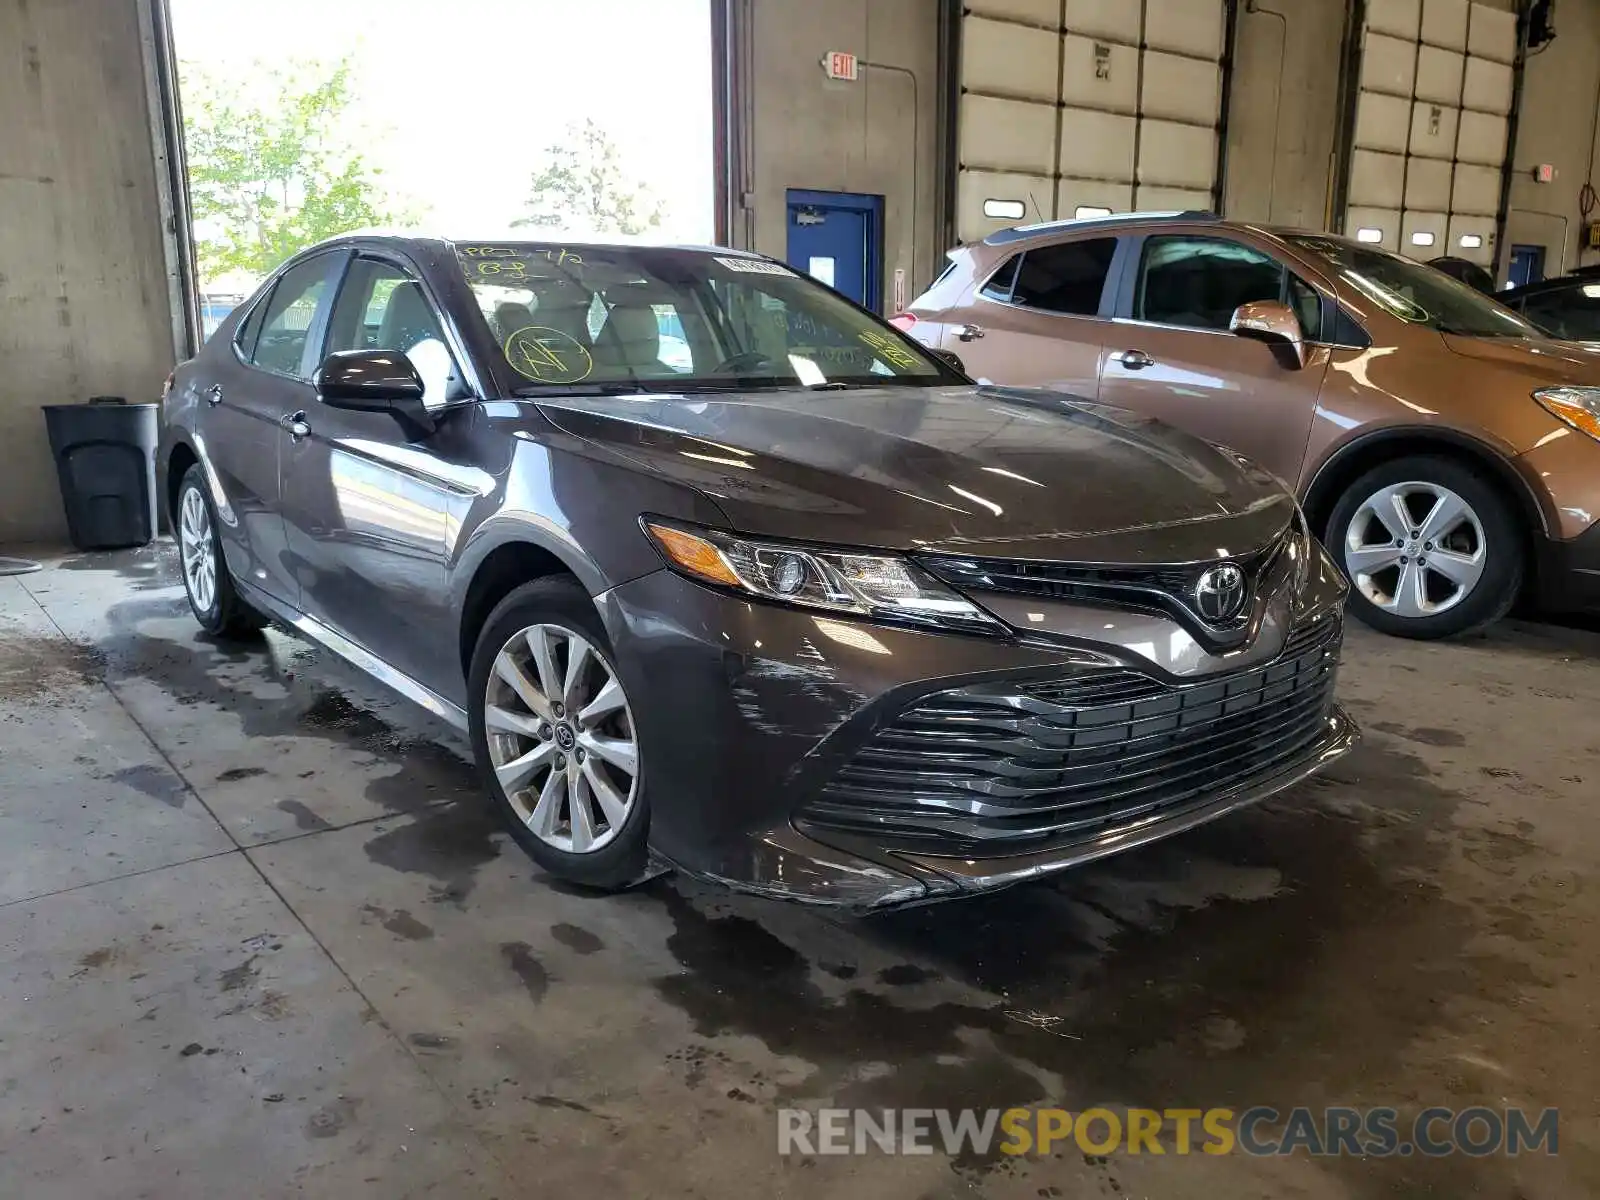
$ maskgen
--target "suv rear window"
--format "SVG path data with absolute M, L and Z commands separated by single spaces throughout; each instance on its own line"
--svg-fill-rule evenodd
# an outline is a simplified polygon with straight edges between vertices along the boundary
M 1061 314 L 1093 316 L 1099 313 L 1106 281 L 1117 245 L 1116 238 L 1098 238 L 1072 241 L 1028 250 L 1023 254 L 1011 301 L 1018 305 Z

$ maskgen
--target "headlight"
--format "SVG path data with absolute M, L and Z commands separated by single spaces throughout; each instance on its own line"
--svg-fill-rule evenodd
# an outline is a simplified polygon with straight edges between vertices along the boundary
M 736 590 L 765 599 L 881 620 L 993 635 L 1004 634 L 1003 624 L 902 557 L 853 553 L 752 540 L 715 530 L 667 523 L 646 517 L 641 523 L 673 568 L 696 580 Z
M 1593 438 L 1600 440 L 1600 387 L 1564 386 L 1537 390 L 1532 394 L 1540 405 L 1558 419 Z

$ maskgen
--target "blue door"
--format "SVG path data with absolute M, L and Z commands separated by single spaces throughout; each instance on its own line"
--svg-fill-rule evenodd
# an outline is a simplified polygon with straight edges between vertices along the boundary
M 828 285 L 865 307 L 877 312 L 881 305 L 881 225 L 882 197 L 853 194 L 790 189 L 787 196 L 788 204 L 787 262 L 792 266 Z
M 1542 281 L 1544 277 L 1544 264 L 1545 246 L 1516 244 L 1512 248 L 1508 273 L 1509 287 L 1517 287 Z

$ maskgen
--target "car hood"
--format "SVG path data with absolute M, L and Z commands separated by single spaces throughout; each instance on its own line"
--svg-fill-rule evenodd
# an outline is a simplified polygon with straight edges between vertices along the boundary
M 1275 479 L 1232 453 L 1133 413 L 1038 389 L 885 387 L 832 392 L 801 389 L 705 395 L 569 398 L 539 403 L 544 416 L 569 434 L 605 445 L 648 470 L 694 486 L 713 498 L 739 533 L 822 543 L 1035 559 L 1103 563 L 1194 562 L 1261 549 L 1283 532 L 1294 504 Z
M 1481 338 L 1442 334 L 1446 347 L 1455 355 L 1526 372 L 1539 383 L 1600 383 L 1600 348 L 1591 343 L 1564 342 L 1551 340 Z

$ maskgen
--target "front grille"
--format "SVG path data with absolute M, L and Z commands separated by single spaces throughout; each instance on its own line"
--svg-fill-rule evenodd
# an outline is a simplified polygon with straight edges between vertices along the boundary
M 922 557 L 918 561 L 933 575 L 958 589 L 1040 597 L 1063 602 L 1114 607 L 1127 610 L 1162 613 L 1176 619 L 1200 641 L 1213 646 L 1237 644 L 1252 620 L 1250 606 L 1235 620 L 1218 626 L 1205 621 L 1192 605 L 1193 590 L 1202 571 L 1211 564 L 1152 567 L 1091 566 L 1068 563 L 1002 559 L 966 558 L 939 555 Z M 1249 595 L 1259 597 L 1272 588 L 1282 556 L 1291 538 L 1298 536 L 1297 527 L 1293 527 L 1263 550 L 1229 559 L 1244 569 Z
M 1336 615 L 1293 632 L 1280 656 L 1260 667 L 1174 686 L 1133 670 L 1099 670 L 1047 681 L 977 685 L 928 695 L 875 734 L 798 815 L 804 823 L 871 836 L 889 845 L 935 853 L 1004 855 L 1085 839 L 1122 825 L 1247 787 L 1280 771 L 1305 755 L 1323 735 L 1332 702 L 1342 625 Z

